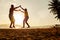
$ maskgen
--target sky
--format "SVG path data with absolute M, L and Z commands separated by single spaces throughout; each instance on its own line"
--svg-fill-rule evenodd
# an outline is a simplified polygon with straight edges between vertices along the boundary
M 58 20 L 53 17 L 55 17 L 51 12 L 50 14 L 50 10 L 48 10 L 49 5 L 48 7 L 49 1 L 52 1 L 50 0 L 0 0 L 0 24 L 10 24 L 10 21 L 8 16 L 9 14 L 9 9 L 12 3 L 13 5 L 14 3 L 15 8 L 16 7 L 20 5 L 22 5 L 22 7 L 27 8 L 29 14 L 29 18 L 28 23 L 32 26 L 38 26 L 51 25 L 58 24 L 60 22 Z M 17 18 L 20 19 L 22 18 Z M 16 11 L 15 13 L 17 13 Z M 21 25 L 20 23 L 19 25 Z M 19 13 L 19 12 L 18 11 L 18 13 Z

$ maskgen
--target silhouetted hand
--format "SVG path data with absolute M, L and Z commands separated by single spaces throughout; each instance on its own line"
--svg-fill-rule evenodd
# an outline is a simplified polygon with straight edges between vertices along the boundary
M 21 7 L 21 6 L 22 5 L 18 6 Z

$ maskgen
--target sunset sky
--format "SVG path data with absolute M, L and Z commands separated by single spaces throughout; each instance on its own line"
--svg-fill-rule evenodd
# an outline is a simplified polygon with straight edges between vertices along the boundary
M 60 22 L 58 20 L 54 18 L 55 16 L 51 13 L 49 12 L 48 8 L 49 6 L 48 5 L 50 0 L 0 0 L 0 24 L 9 24 L 10 22 L 8 15 L 9 13 L 9 9 L 12 3 L 13 5 L 14 3 L 15 8 L 16 6 L 23 5 L 21 6 L 28 9 L 29 16 L 30 18 L 29 17 L 28 23 L 32 26 L 40 26 L 49 25 L 58 24 Z M 19 21 L 15 23 L 21 25 L 22 23 L 23 22 L 19 23 L 18 22 L 21 22 L 19 20 L 24 18 L 21 18 L 21 15 L 20 18 L 19 17 L 15 17 L 19 19 L 18 20 Z M 19 13 L 23 14 L 20 12 L 14 12 L 16 16 L 17 15 L 20 16 L 18 15 Z

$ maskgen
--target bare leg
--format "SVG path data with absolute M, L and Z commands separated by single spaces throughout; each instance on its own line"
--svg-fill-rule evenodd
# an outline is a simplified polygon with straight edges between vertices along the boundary
M 28 21 L 28 18 L 26 18 L 25 22 L 27 25 L 29 29 L 30 27 L 30 26 L 27 21 Z
M 13 26 L 15 29 L 15 22 L 13 22 Z
M 12 23 L 11 21 L 10 28 L 12 28 Z
M 28 26 L 29 29 L 30 27 L 30 26 L 26 21 L 26 23 Z

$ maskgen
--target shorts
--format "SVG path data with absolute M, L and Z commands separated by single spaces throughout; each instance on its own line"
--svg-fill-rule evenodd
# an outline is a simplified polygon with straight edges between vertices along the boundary
M 24 22 L 27 22 L 29 18 L 28 16 L 24 18 Z
M 9 18 L 11 22 L 15 22 L 15 20 L 13 16 L 9 16 Z

